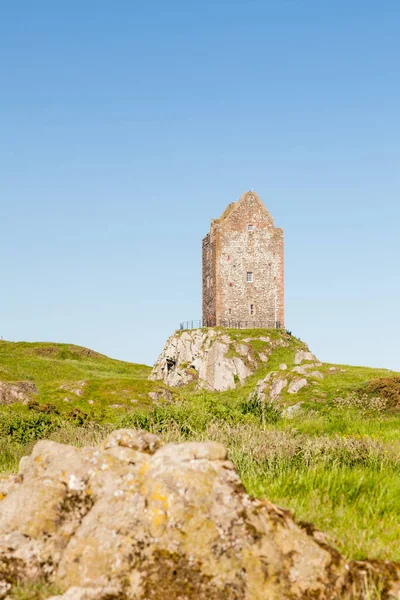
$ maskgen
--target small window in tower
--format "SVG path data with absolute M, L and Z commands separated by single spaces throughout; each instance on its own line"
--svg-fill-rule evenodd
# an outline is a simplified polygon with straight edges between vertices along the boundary
M 246 278 L 247 282 L 253 282 L 253 272 L 247 272 L 247 276 Z
M 253 231 L 255 229 L 254 225 L 250 224 L 248 224 L 248 231 Z
M 254 315 L 254 313 L 255 315 L 254 304 L 250 304 L 250 315 Z

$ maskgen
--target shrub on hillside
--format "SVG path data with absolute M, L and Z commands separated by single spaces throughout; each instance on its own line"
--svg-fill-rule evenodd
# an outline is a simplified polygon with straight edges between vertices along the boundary
M 276 423 L 281 417 L 280 411 L 276 408 L 274 404 L 270 402 L 266 402 L 261 400 L 255 392 L 248 400 L 243 401 L 240 405 L 240 409 L 243 415 L 250 414 L 255 416 L 264 424 L 269 423 Z
M 134 411 L 122 417 L 118 424 L 119 427 L 129 427 L 145 429 L 154 433 L 161 434 L 172 431 L 177 431 L 185 439 L 197 433 L 204 433 L 210 423 L 226 423 L 232 425 L 252 421 L 260 424 L 275 423 L 280 419 L 280 413 L 272 404 L 263 402 L 255 397 L 249 400 L 245 400 L 237 406 L 221 401 L 210 395 L 204 394 L 200 402 L 183 402 L 167 405 L 156 406 L 149 412 Z
M 40 404 L 35 400 L 30 400 L 27 405 L 28 409 L 31 410 L 48 414 L 52 414 L 59 415 L 60 413 L 56 406 L 55 405 L 51 403 L 45 404 Z
M 334 402 L 337 406 L 345 408 L 355 408 L 363 412 L 382 412 L 388 409 L 390 405 L 387 398 L 379 396 L 372 396 L 364 391 L 365 392 L 360 391 L 356 392 L 349 392 L 343 397 L 338 397 L 334 398 Z
M 89 418 L 87 413 L 76 407 L 71 411 L 66 416 L 78 425 L 82 425 L 85 424 L 88 419 Z
M 370 381 L 365 390 L 367 394 L 374 394 L 385 400 L 388 408 L 393 408 L 395 407 L 400 408 L 400 376 L 395 376 L 393 377 L 389 377 L 381 378 Z
M 342 407 L 351 408 L 355 408 L 365 412 L 369 411 L 374 412 L 382 412 L 392 408 L 400 408 L 400 376 L 395 376 L 376 379 L 372 380 L 365 386 L 353 392 L 348 393 L 345 397 L 338 397 L 334 399 L 335 404 Z
M 196 432 L 204 432 L 208 424 L 213 421 L 218 420 L 233 422 L 235 421 L 235 411 L 231 407 L 217 402 L 212 398 L 206 398 L 203 405 L 187 403 L 178 403 L 170 405 L 165 405 L 155 406 L 149 413 L 141 412 L 133 412 L 123 417 L 120 424 L 124 427 L 132 427 L 145 429 L 154 433 L 161 434 L 171 429 L 176 430 L 183 436 L 189 436 Z
M 60 420 L 45 413 L 35 412 L 28 415 L 10 414 L 3 414 L 0 418 L 0 436 L 10 436 L 16 443 L 25 444 L 40 439 L 46 438 L 54 431 L 60 427 Z

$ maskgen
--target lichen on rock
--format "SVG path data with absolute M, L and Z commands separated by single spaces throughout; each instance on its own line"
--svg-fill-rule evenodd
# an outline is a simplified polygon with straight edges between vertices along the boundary
M 22 460 L 19 474 L 2 483 L 0 506 L 0 597 L 5 598 L 15 583 L 45 580 L 55 583 L 64 593 L 52 600 L 169 600 L 180 598 L 187 600 L 250 600 L 318 598 L 323 599 L 345 598 L 348 591 L 357 589 L 357 579 L 361 566 L 349 563 L 335 550 L 328 546 L 323 535 L 309 526 L 297 525 L 290 513 L 268 502 L 254 499 L 247 494 L 223 446 L 215 442 L 164 444 L 155 436 L 143 431 L 125 429 L 114 432 L 97 447 L 80 449 L 48 441 L 37 442 L 30 456 Z M 398 579 L 398 568 L 386 568 L 385 591 Z M 373 574 L 376 567 L 367 565 Z

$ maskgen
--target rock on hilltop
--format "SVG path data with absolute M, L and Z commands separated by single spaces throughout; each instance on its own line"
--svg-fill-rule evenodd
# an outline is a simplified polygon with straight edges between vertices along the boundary
M 365 564 L 350 564 L 336 551 L 327 545 L 323 534 L 308 526 L 297 525 L 289 513 L 266 501 L 255 500 L 247 495 L 233 466 L 228 460 L 223 446 L 211 442 L 162 445 L 156 436 L 142 431 L 125 429 L 113 432 L 99 447 L 80 449 L 50 441 L 38 441 L 30 456 L 22 459 L 18 475 L 0 482 L 0 598 L 7 598 L 16 582 L 22 584 L 39 579 L 56 583 L 65 593 L 51 600 L 176 600 L 243 600 L 364 598 L 357 592 L 365 575 L 374 577 L 376 567 Z M 386 597 L 396 598 L 394 584 L 390 588 L 389 579 L 396 580 L 397 572 L 393 565 L 382 568 Z
M 222 391 L 235 388 L 238 383 L 243 383 L 247 377 L 254 373 L 262 364 L 267 362 L 270 355 L 278 347 L 289 346 L 291 337 L 283 331 L 273 337 L 252 330 L 247 336 L 240 331 L 233 333 L 228 330 L 208 328 L 185 331 L 178 331 L 167 340 L 166 344 L 155 365 L 149 378 L 153 380 L 162 380 L 171 387 L 179 387 L 195 382 L 197 387 L 215 391 Z

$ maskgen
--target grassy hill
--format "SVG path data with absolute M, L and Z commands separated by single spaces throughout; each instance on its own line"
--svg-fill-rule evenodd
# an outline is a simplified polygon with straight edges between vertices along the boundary
M 0 341 L 0 381 L 6 382 L 25 381 L 33 382 L 39 392 L 34 398 L 39 404 L 52 403 L 60 413 L 69 413 L 71 406 L 86 410 L 93 418 L 100 420 L 114 415 L 107 412 L 111 404 L 117 404 L 126 409 L 133 405 L 144 406 L 151 404 L 150 392 L 164 389 L 163 384 L 147 381 L 151 368 L 145 365 L 136 364 L 115 360 L 86 348 L 68 344 L 12 342 Z
M 385 370 L 323 364 L 319 369 L 325 377 L 313 379 L 294 396 L 284 391 L 279 405 L 258 402 L 251 398 L 257 382 L 284 362 L 291 368 L 294 364 L 294 353 L 304 344 L 292 336 L 286 336 L 287 346 L 277 347 L 266 364 L 234 390 L 216 393 L 188 389 L 168 390 L 161 382 L 148 382 L 150 367 L 113 360 L 90 350 L 71 345 L 43 343 L 0 343 L 0 382 L 31 381 L 39 391 L 28 402 L 0 406 L 0 472 L 16 471 L 19 458 L 30 450 L 35 440 L 44 437 L 80 445 L 96 442 L 115 427 L 142 427 L 161 435 L 165 440 L 214 439 L 225 443 L 249 492 L 259 497 L 265 497 L 294 511 L 298 519 L 312 522 L 327 533 L 331 542 L 349 557 L 400 560 L 400 380 L 398 374 Z M 281 408 L 296 403 L 302 408 L 290 419 L 282 416 Z M 227 330 L 227 334 L 240 341 L 254 332 Z M 285 335 L 282 331 L 256 331 L 271 337 Z M 256 339 L 253 343 L 255 352 L 264 350 Z
M 87 378 L 102 379 L 126 379 L 145 380 L 150 372 L 151 368 L 145 365 L 133 364 L 111 359 L 90 349 L 68 344 L 15 342 L 0 341 L 0 377 L 1 381 L 31 380 L 41 387 L 49 383 L 71 381 Z
M 12 384 L 23 381 L 34 383 L 37 392 L 28 396 L 24 402 L 0 405 L 0 473 L 16 469 L 20 456 L 29 451 L 37 439 L 50 436 L 73 443 L 82 444 L 93 442 L 107 433 L 122 416 L 133 409 L 148 410 L 154 401 L 149 394 L 154 393 L 160 396 L 159 405 L 163 402 L 162 394 L 172 395 L 162 383 L 147 381 L 151 368 L 145 365 L 133 364 L 112 359 L 91 350 L 70 344 L 12 342 L 0 341 L 0 382 Z

